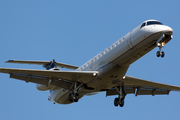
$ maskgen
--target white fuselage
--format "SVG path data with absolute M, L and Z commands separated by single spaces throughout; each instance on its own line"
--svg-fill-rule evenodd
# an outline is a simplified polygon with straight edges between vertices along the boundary
M 113 81 L 120 80 L 121 80 L 126 73 L 129 66 L 131 64 L 153 49 L 157 46 L 156 43 L 159 38 L 164 34 L 166 35 L 166 43 L 171 40 L 171 36 L 173 32 L 173 30 L 169 27 L 165 25 L 158 25 L 154 24 L 156 25 L 148 25 L 141 28 L 141 25 L 138 26 L 130 32 L 128 33 L 110 46 L 91 59 L 87 62 L 77 69 L 77 71 L 98 71 L 99 73 L 97 77 L 91 81 L 90 80 L 87 84 L 89 88 L 90 87 L 94 88 L 94 90 L 87 90 L 83 88 L 78 91 L 78 92 L 81 98 L 82 97 L 89 94 L 93 92 L 99 92 L 104 90 L 109 89 L 115 86 L 115 82 Z M 50 97 L 49 95 L 49 99 L 53 102 L 63 104 L 65 104 L 72 103 L 68 101 L 68 96 L 70 92 L 70 91 L 63 89 L 52 90 Z M 147 21 L 143 22 L 146 23 Z

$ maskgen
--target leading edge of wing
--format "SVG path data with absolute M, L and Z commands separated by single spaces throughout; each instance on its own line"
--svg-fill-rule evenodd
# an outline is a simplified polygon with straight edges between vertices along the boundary
M 158 88 L 166 89 L 174 91 L 180 91 L 180 87 L 178 86 L 171 85 L 160 83 L 147 80 L 144 80 L 142 79 L 129 76 L 125 76 L 124 80 L 123 78 L 124 82 L 124 85 L 127 86 L 139 86 Z
M 26 64 L 31 64 L 44 65 L 50 63 L 50 61 L 34 61 L 20 60 L 9 60 L 4 63 L 13 63 Z M 64 68 L 72 69 L 76 69 L 79 68 L 79 67 L 72 65 L 62 63 L 56 62 L 55 61 L 56 66 Z
M 98 73 L 98 71 L 56 71 L 46 70 L 42 70 L 26 69 L 21 69 L 5 68 L 0 68 L 0 72 L 2 73 L 6 73 L 10 74 L 13 73 L 17 73 L 28 74 L 29 76 L 34 75 L 38 75 L 52 77 L 60 79 L 62 79 L 70 81 L 76 81 L 86 83 L 93 79 L 94 79 L 94 78 Z

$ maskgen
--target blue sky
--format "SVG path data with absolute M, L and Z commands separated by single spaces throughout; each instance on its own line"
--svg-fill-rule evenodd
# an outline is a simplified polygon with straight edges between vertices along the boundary
M 180 9 L 178 0 L 169 1 L 169 0 L 160 1 L 154 0 L 148 1 L 140 0 L 132 1 L 128 0 L 124 1 L 116 0 L 93 0 L 89 1 L 81 0 L 77 1 L 69 0 L 68 1 L 56 0 L 52 1 L 48 0 L 30 0 L 32 1 L 24 0 L 0 0 L 0 50 L 1 56 L 0 63 L 0 67 L 15 68 L 42 69 L 42 66 L 29 65 L 11 64 L 4 63 L 9 59 L 22 60 L 50 60 L 54 59 L 59 62 L 80 66 L 130 31 L 144 21 L 150 19 L 156 19 L 173 28 L 174 31 L 173 38 L 165 47 L 162 51 L 165 51 L 165 58 L 157 58 L 156 55 L 157 48 L 156 48 L 140 59 L 131 65 L 127 73 L 129 75 L 153 81 L 180 86 L 180 55 L 179 53 L 180 43 L 179 39 L 180 27 L 179 23 L 180 19 Z M 108 120 L 111 119 L 134 119 L 145 120 L 160 119 L 167 120 L 172 119 L 177 120 L 179 119 L 180 97 L 180 92 L 170 92 L 170 95 L 156 96 L 142 96 L 126 95 L 125 104 L 123 108 L 118 107 L 114 107 L 113 103 L 116 96 L 109 97 L 105 97 L 105 93 L 101 93 L 94 96 L 81 98 L 78 103 L 67 105 L 55 105 L 47 100 L 48 95 L 48 91 L 44 92 L 38 91 L 33 83 L 25 83 L 25 82 L 13 79 L 9 79 L 9 75 L 0 73 L 0 89 L 1 93 L 0 98 L 0 119 L 5 120 L 10 120 L 14 119 L 23 120 L 42 119 L 46 120 L 53 119 L 87 119 L 85 120 L 100 119 Z

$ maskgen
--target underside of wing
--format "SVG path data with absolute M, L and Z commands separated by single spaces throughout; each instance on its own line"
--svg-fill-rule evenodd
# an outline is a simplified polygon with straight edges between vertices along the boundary
M 164 83 L 159 83 L 151 81 L 141 79 L 128 76 L 125 76 L 123 80 L 120 82 L 123 83 L 124 88 L 124 92 L 127 94 L 129 94 L 133 93 L 137 96 L 138 95 L 151 95 L 155 96 L 153 95 L 165 94 L 169 94 L 170 91 L 180 91 L 180 87 L 171 85 L 163 84 Z M 113 89 L 107 90 L 106 94 L 107 96 L 112 95 L 118 95 L 118 93 L 116 89 L 115 88 L 111 88 Z
M 141 79 L 128 76 L 126 76 L 124 80 L 124 85 L 127 86 L 132 86 L 147 87 L 152 87 L 156 89 L 167 89 L 171 91 L 171 90 L 174 91 L 180 91 L 180 87 L 171 85 L 163 84 L 164 83 L 159 83 L 151 81 Z
M 70 85 L 74 82 L 84 83 L 85 84 L 90 81 L 93 80 L 98 73 L 97 71 L 60 71 L 42 70 L 38 70 L 22 69 L 18 69 L 4 68 L 0 68 L 0 72 L 5 73 L 6 73 L 10 74 L 10 77 L 13 78 L 26 81 L 27 82 L 31 82 L 40 84 L 49 86 L 48 85 L 48 84 L 53 85 L 59 87 L 66 88 L 64 89 L 69 88 Z

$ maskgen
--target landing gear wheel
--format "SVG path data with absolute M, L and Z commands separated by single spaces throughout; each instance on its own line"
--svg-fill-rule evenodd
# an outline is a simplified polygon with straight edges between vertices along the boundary
M 76 93 L 74 97 L 74 102 L 78 102 L 79 98 L 79 95 Z
M 119 103 L 119 98 L 115 98 L 114 101 L 114 106 L 116 106 L 117 107 Z
M 165 55 L 164 51 L 161 52 L 161 57 L 163 58 Z
M 157 51 L 156 55 L 158 56 L 156 57 L 160 57 L 161 54 L 160 51 Z
M 72 103 L 73 99 L 74 95 L 75 94 L 71 93 L 69 95 L 69 101 L 71 101 Z
M 121 98 L 120 103 L 119 101 L 119 106 L 122 107 L 124 106 L 124 98 Z

